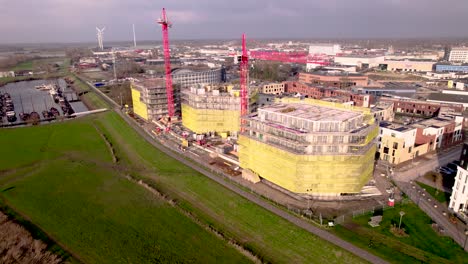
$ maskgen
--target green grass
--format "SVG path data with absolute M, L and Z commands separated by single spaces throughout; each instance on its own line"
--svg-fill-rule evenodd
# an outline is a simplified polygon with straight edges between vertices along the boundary
M 208 224 L 215 227 L 229 237 L 239 241 L 258 255 L 265 261 L 283 263 L 354 263 L 363 261 L 356 257 L 318 238 L 239 196 L 229 191 L 200 174 L 174 160 L 153 147 L 145 141 L 116 114 L 112 112 L 99 120 L 100 126 L 106 130 L 117 151 L 130 166 L 150 168 L 155 173 L 143 173 L 142 177 L 149 179 L 163 192 L 179 200 L 180 206 L 189 211 Z
M 395 208 L 387 210 L 383 212 L 383 220 L 379 227 L 372 228 L 368 224 L 371 215 L 367 215 L 355 218 L 352 222 L 343 226 L 337 226 L 334 231 L 339 236 L 393 263 L 418 263 L 422 262 L 431 263 L 468 263 L 468 256 L 459 245 L 454 242 L 451 238 L 438 235 L 431 227 L 432 220 L 413 203 L 410 202 L 405 204 L 397 204 Z M 402 219 L 402 227 L 409 236 L 405 237 L 397 237 L 391 233 L 390 228 L 392 224 L 398 226 L 400 217 L 399 212 L 404 210 L 405 214 Z
M 86 103 L 86 105 L 93 109 L 109 108 L 109 105 L 103 101 L 97 96 L 95 92 L 89 91 L 91 92 L 85 93 L 87 94 L 82 95 L 81 99 Z
M 35 59 L 22 62 L 16 65 L 9 70 L 15 71 L 26 70 L 34 71 L 38 71 L 42 69 L 41 68 L 48 64 L 52 64 L 59 63 L 62 61 L 64 62 L 64 66 L 67 66 L 66 61 L 68 60 L 69 62 L 69 59 L 65 58 L 61 57 L 63 58 L 47 58 Z
M 157 257 L 185 261 L 192 257 L 195 262 L 213 263 L 226 261 L 241 262 L 245 260 L 224 242 L 203 231 L 197 231 L 198 226 L 181 215 L 178 210 L 188 211 L 201 222 L 216 229 L 229 239 L 234 240 L 266 262 L 289 263 L 363 263 L 361 259 L 307 232 L 237 195 L 164 154 L 145 141 L 115 113 L 110 112 L 66 122 L 43 126 L 6 130 L 0 139 L 0 144 L 4 146 L 2 155 L 12 153 L 7 161 L 2 161 L 1 170 L 21 168 L 0 177 L 0 190 L 6 190 L 1 194 L 12 207 L 30 217 L 32 221 L 66 245 L 87 262 L 95 263 L 102 262 L 147 262 Z M 169 208 L 139 187 L 118 176 L 126 172 L 149 181 L 159 190 L 177 201 L 178 209 Z M 93 121 L 111 142 L 120 160 L 117 166 L 110 163 L 110 154 L 100 136 L 93 131 Z M 25 151 L 17 151 L 26 148 L 31 154 L 23 155 Z M 22 139 L 22 145 L 12 144 Z
M 157 263 L 180 262 L 214 263 L 223 262 L 229 263 L 248 262 L 246 258 L 225 242 L 202 228 L 169 204 L 138 185 L 122 177 L 120 168 L 111 163 L 111 155 L 105 143 L 92 124 L 92 118 L 85 118 L 77 120 L 41 126 L 3 130 L 0 139 L 2 159 L 0 165 L 0 195 L 8 206 L 30 218 L 32 222 L 63 244 L 72 252 L 76 254 L 86 263 L 142 263 L 153 262 Z
M 18 64 L 12 68 L 10 69 L 14 71 L 25 70 L 33 70 L 33 60 L 29 60 L 29 61 L 22 62 Z
M 450 199 L 450 194 L 443 191 L 437 189 L 428 185 L 424 184 L 420 182 L 416 182 L 420 187 L 424 189 L 434 198 L 441 203 L 443 203 L 448 204 L 448 203 Z

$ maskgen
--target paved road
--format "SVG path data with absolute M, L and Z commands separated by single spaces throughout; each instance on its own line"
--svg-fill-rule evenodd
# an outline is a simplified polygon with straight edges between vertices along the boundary
M 237 186 L 210 172 L 201 167 L 189 162 L 179 154 L 174 152 L 163 145 L 155 141 L 132 120 L 127 116 L 118 111 L 117 111 L 138 133 L 150 143 L 166 154 L 186 165 L 198 171 L 216 182 L 256 204 L 281 217 L 290 222 L 323 239 L 344 249 L 349 251 L 358 256 L 372 263 L 387 263 L 387 262 L 376 256 L 362 249 L 355 246 L 328 232 L 313 225 L 308 222 L 274 206 L 253 194 L 245 191 L 241 189 Z
M 228 181 L 226 181 L 221 177 L 210 172 L 205 169 L 190 162 L 183 158 L 180 153 L 176 153 L 172 150 L 154 140 L 149 134 L 132 119 L 128 115 L 124 114 L 116 107 L 116 112 L 148 142 L 169 156 L 190 167 L 198 171 L 224 187 L 238 194 L 254 203 L 275 214 L 303 229 L 321 238 L 358 256 L 372 263 L 389 263 L 382 259 L 360 248 L 355 246 L 328 232 L 313 225 L 308 222 L 285 211 L 271 204 L 251 193 L 245 191 Z M 112 105 L 116 106 L 116 104 L 99 91 L 98 93 L 101 97 Z M 97 91 L 93 86 L 92 89 Z
M 444 229 L 444 232 L 452 238 L 457 243 L 461 246 L 465 246 L 465 252 L 468 248 L 464 243 L 466 238 L 464 232 L 464 226 L 458 226 L 450 222 L 448 215 L 444 215 L 443 213 L 447 208 L 438 202 L 426 192 L 416 184 L 409 183 L 407 182 L 395 181 L 398 187 L 410 197 L 412 201 L 418 205 L 431 219 Z M 437 207 L 433 206 L 436 205 Z
M 454 160 L 458 160 L 460 158 L 461 150 L 461 146 L 457 146 L 449 150 L 449 151 L 436 154 L 429 160 L 425 159 L 421 159 L 412 163 L 410 163 L 403 167 L 395 170 L 394 179 L 398 181 L 407 182 L 414 180 L 420 176 L 424 175 L 427 172 L 431 171 L 440 166 L 446 165 L 448 163 Z

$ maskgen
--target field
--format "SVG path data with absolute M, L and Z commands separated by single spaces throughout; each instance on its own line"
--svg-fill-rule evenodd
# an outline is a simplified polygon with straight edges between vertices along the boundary
M 69 59 L 63 58 L 49 58 L 45 59 L 37 59 L 25 61 L 18 64 L 9 70 L 15 71 L 26 70 L 35 71 L 46 70 L 48 65 L 51 65 L 56 63 L 61 64 L 61 67 L 67 67 L 69 64 Z
M 227 239 L 232 240 L 264 261 L 283 263 L 362 263 L 359 258 L 320 239 L 255 205 L 160 152 L 145 141 L 115 113 L 106 113 L 72 121 L 36 127 L 6 130 L 0 139 L 0 156 L 7 158 L 0 160 L 0 185 L 1 195 L 7 204 L 25 215 L 87 262 L 147 262 L 155 259 L 203 262 L 244 262 L 248 260 L 223 240 L 202 229 L 195 221 L 215 229 Z M 126 174 L 136 178 L 144 178 L 160 191 L 176 202 L 176 209 L 124 178 Z M 94 126 L 98 128 L 109 141 L 119 161 L 114 165 L 108 148 Z M 195 220 L 185 217 L 182 212 L 190 214 Z
M 383 213 L 383 220 L 378 227 L 372 228 L 368 223 L 372 215 L 367 215 L 356 217 L 353 221 L 342 226 L 337 226 L 334 232 L 341 237 L 393 263 L 468 263 L 468 254 L 465 253 L 460 246 L 447 237 L 438 235 L 431 225 L 432 220 L 413 203 L 405 200 L 405 204 L 398 204 L 392 209 L 385 210 Z M 400 211 L 406 212 L 402 219 L 401 227 L 405 229 L 407 236 L 401 237 L 395 235 L 389 230 L 392 224 L 398 227 L 400 218 Z
M 443 203 L 448 204 L 450 197 L 451 194 L 437 189 L 428 185 L 418 182 L 416 182 L 420 187 L 424 189 L 434 198 L 441 203 Z
M 0 141 L 3 147 L 0 151 L 1 155 L 0 166 L 2 173 L 0 177 L 1 196 L 6 204 L 21 213 L 26 215 L 37 225 L 76 254 L 86 263 L 109 263 L 130 262 L 134 263 L 153 262 L 198 262 L 202 263 L 225 262 L 247 262 L 249 261 L 226 242 L 205 230 L 162 199 L 158 198 L 138 185 L 124 178 L 119 169 L 112 161 L 112 157 L 107 145 L 93 125 L 91 119 L 83 119 L 59 124 L 4 130 Z M 31 151 L 14 151 L 28 149 Z

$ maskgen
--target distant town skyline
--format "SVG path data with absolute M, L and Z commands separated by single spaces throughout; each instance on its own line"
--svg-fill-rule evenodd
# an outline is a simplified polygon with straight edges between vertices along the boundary
M 236 1 L 222 1 L 206 0 L 192 1 L 174 0 L 163 3 L 146 0 L 124 0 L 120 1 L 102 0 L 98 1 L 84 0 L 72 2 L 60 0 L 26 1 L 22 0 L 14 1 L 0 0 L 2 22 L 0 26 L 0 43 L 75 42 L 97 42 L 95 26 L 106 27 L 103 42 L 133 40 L 132 24 L 135 24 L 137 40 L 161 40 L 161 29 L 156 23 L 164 6 L 174 26 L 170 31 L 170 39 L 237 39 L 244 32 L 252 39 L 279 38 L 285 39 L 342 38 L 389 38 L 464 37 L 468 36 L 468 17 L 465 13 L 468 8 L 468 0 L 413 0 L 409 1 L 399 0 L 300 0 L 271 2 L 263 0 L 255 1 L 240 0 Z

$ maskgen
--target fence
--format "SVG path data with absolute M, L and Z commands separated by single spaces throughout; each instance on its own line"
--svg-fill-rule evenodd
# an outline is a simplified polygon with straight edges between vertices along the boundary
M 347 221 L 353 219 L 353 218 L 368 214 L 374 214 L 376 210 L 377 211 L 381 210 L 384 211 L 389 209 L 393 209 L 394 207 L 389 206 L 385 204 L 381 205 L 379 205 L 366 208 L 364 208 L 352 211 L 346 214 L 341 215 L 335 218 L 334 221 L 335 224 L 342 224 Z

